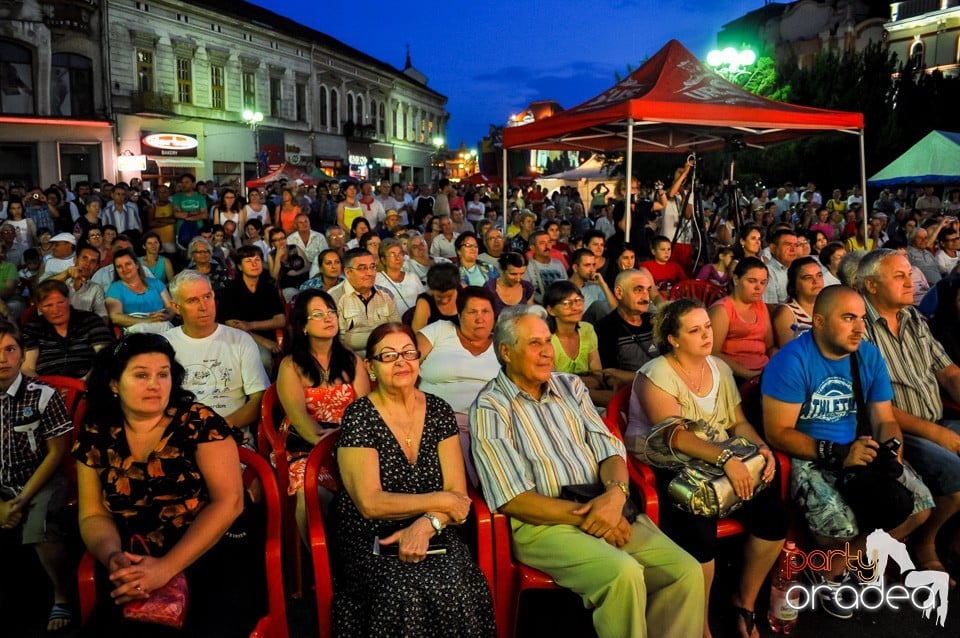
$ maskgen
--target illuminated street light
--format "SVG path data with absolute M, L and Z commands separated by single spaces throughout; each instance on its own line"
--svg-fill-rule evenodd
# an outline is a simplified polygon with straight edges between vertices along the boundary
M 260 147 L 259 126 L 265 116 L 259 111 L 254 112 L 248 108 L 242 112 L 242 117 L 244 121 L 250 128 L 254 136 L 255 149 L 256 171 L 257 178 L 261 177 L 260 162 Z
M 721 50 L 711 50 L 708 54 L 706 60 L 708 64 L 727 79 L 732 81 L 741 74 L 748 72 L 748 68 L 756 62 L 757 58 L 755 52 L 749 49 L 738 50 L 732 47 L 728 47 Z

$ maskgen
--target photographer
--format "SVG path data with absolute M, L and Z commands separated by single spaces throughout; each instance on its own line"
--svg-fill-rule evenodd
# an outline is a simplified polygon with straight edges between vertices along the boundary
M 663 208 L 663 213 L 660 224 L 659 234 L 669 238 L 673 244 L 672 259 L 681 265 L 685 271 L 690 272 L 692 267 L 694 230 L 694 208 L 687 181 L 691 169 L 695 167 L 695 158 L 692 154 L 687 159 L 684 165 L 675 170 L 670 190 L 661 196 L 658 192 L 659 202 Z

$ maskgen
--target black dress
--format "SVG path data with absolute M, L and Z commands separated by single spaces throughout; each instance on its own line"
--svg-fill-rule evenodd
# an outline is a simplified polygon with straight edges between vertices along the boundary
M 436 542 L 446 545 L 446 555 L 430 555 L 418 563 L 403 563 L 395 556 L 375 556 L 372 552 L 374 536 L 384 538 L 416 520 L 369 520 L 362 517 L 345 489 L 334 498 L 332 516 L 334 573 L 333 634 L 337 636 L 494 636 L 494 624 L 491 597 L 485 580 L 454 528 L 445 528 Z M 379 455 L 381 485 L 385 491 L 400 493 L 427 493 L 443 490 L 443 480 L 437 446 L 442 440 L 458 436 L 458 429 L 451 407 L 436 396 L 426 394 L 426 419 L 416 464 L 409 463 L 398 442 L 368 398 L 356 400 L 345 411 L 337 447 L 374 448 Z

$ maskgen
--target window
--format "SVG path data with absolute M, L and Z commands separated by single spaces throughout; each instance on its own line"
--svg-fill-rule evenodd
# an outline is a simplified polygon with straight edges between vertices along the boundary
M 379 111 L 378 132 L 379 135 L 386 135 L 386 124 L 385 109 L 385 105 L 382 101 L 378 106 Z
M 296 83 L 295 88 L 295 120 L 301 122 L 306 121 L 306 85 L 303 83 Z
M 918 40 L 911 45 L 910 52 L 910 66 L 915 70 L 924 68 L 924 46 L 923 42 Z
M 88 116 L 93 114 L 93 91 L 92 62 L 90 58 L 76 54 L 68 53 L 59 53 L 52 56 L 51 82 L 51 114 L 58 116 Z
M 272 78 L 270 80 L 270 116 L 277 118 L 281 117 L 281 78 Z
M 376 100 L 371 99 L 370 104 L 371 124 L 375 129 L 377 125 L 376 110 L 376 106 L 377 104 Z M 374 132 L 377 134 L 380 132 L 378 130 Z
M 225 107 L 224 92 L 225 94 L 224 81 L 224 67 L 220 65 L 211 65 L 210 69 L 211 81 L 211 107 L 222 111 Z
M 319 105 L 320 113 L 320 126 L 325 128 L 329 125 L 328 110 L 328 92 L 326 86 L 320 86 L 320 93 Z
M 402 124 L 402 135 L 401 139 L 406 140 L 408 139 L 408 112 L 406 108 L 403 109 Z
M 9 114 L 34 114 L 34 96 L 32 58 L 30 50 L 12 42 L 0 41 L 0 60 L 3 64 L 3 71 L 0 75 L 0 113 Z
M 256 95 L 255 74 L 252 72 L 244 72 L 242 75 L 242 100 L 244 109 L 256 110 Z
M 398 117 L 398 108 L 394 108 L 392 112 L 392 126 L 393 138 L 399 138 Z
M 354 98 L 352 94 L 348 92 L 346 100 L 346 117 L 349 119 L 354 119 Z
M 331 124 L 338 133 L 340 129 L 339 112 L 339 99 L 338 90 L 332 89 L 330 93 L 331 120 Z
M 186 104 L 192 103 L 192 83 L 191 62 L 190 58 L 176 57 L 177 87 L 178 102 Z
M 356 111 L 355 122 L 359 125 L 363 124 L 365 121 L 364 102 L 362 96 L 356 96 Z
M 137 65 L 138 87 L 140 92 L 150 92 L 154 90 L 154 57 L 152 51 L 138 49 L 136 53 L 137 59 Z

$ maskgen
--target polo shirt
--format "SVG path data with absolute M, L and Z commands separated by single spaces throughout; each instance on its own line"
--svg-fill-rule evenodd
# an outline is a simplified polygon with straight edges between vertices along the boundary
M 496 510 L 524 492 L 532 491 L 554 498 L 559 497 L 562 486 L 599 482 L 599 464 L 613 456 L 626 457 L 623 443 L 612 434 L 597 414 L 585 385 L 577 375 L 554 372 L 544 385 L 539 399 L 522 390 L 502 371 L 483 387 L 470 409 L 470 431 L 473 457 L 486 501 L 491 510 Z
M 54 327 L 41 316 L 35 316 L 25 325 L 23 334 L 25 351 L 38 350 L 36 369 L 38 375 L 58 374 L 81 379 L 91 370 L 96 352 L 94 346 L 108 346 L 113 344 L 114 337 L 101 318 L 94 313 L 81 310 L 71 309 L 66 336 L 62 338 Z

